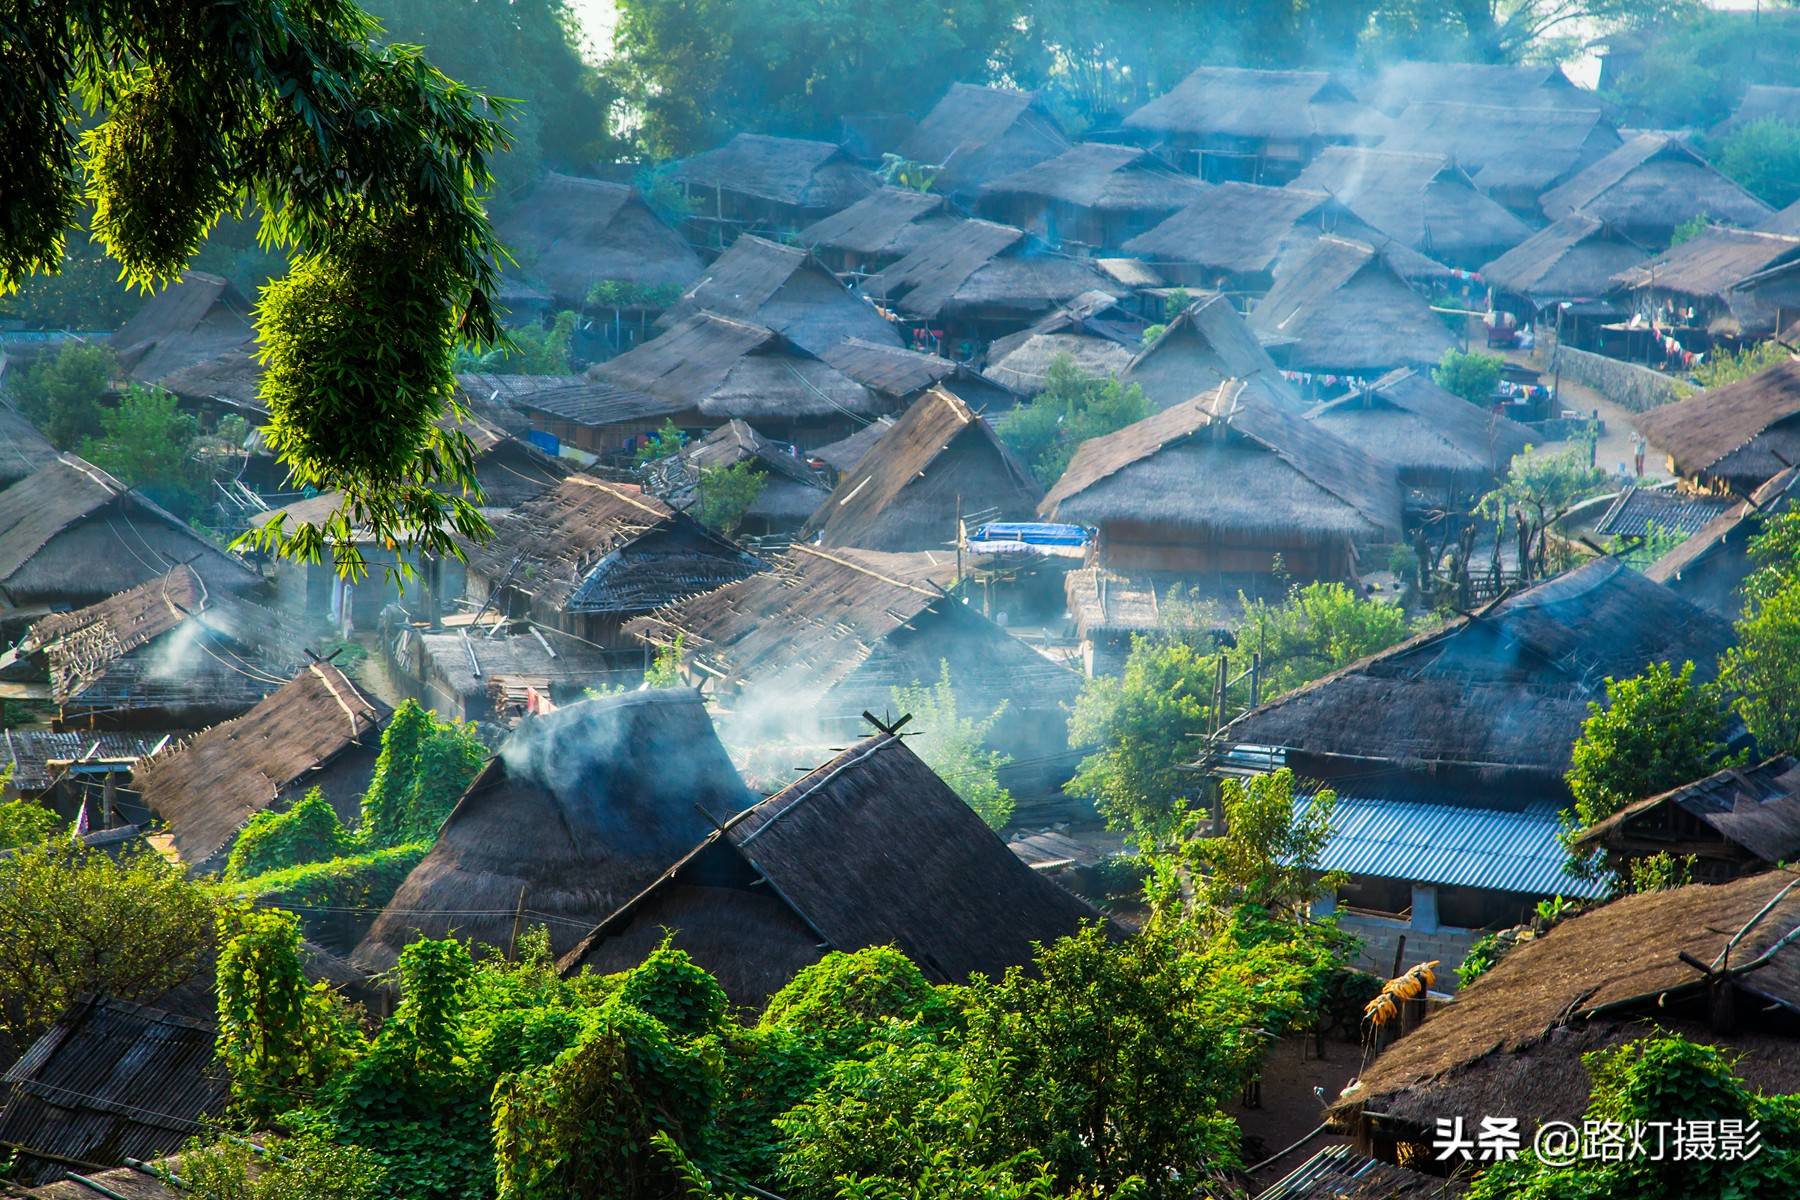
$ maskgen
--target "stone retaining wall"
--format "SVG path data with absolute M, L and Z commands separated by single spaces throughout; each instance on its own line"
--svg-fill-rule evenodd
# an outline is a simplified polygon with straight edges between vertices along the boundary
M 1683 397 L 1692 390 L 1689 386 L 1665 374 L 1646 367 L 1605 356 L 1563 346 L 1556 351 L 1552 360 L 1552 371 L 1559 360 L 1563 377 L 1591 388 L 1614 402 L 1634 412 L 1645 412 Z

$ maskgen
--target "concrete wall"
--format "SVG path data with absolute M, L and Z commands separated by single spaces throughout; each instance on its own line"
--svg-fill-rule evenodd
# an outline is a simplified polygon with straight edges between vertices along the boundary
M 1681 398 L 1693 389 L 1665 374 L 1642 366 L 1565 346 L 1556 350 L 1552 370 L 1559 361 L 1563 377 L 1594 389 L 1614 402 L 1634 412 L 1644 412 Z

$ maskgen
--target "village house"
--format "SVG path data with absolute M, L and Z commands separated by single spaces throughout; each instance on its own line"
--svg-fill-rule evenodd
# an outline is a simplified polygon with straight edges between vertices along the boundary
M 980 721 L 1003 707 L 987 743 L 1014 760 L 999 776 L 1019 802 L 1019 820 L 1031 812 L 1070 815 L 1060 789 L 1081 755 L 1066 744 L 1067 711 L 1080 685 L 1076 674 L 1041 654 L 927 578 L 905 577 L 893 565 L 894 556 L 853 549 L 827 550 L 798 544 L 778 558 L 770 570 L 727 587 L 686 600 L 633 623 L 632 631 L 652 645 L 665 648 L 681 638 L 689 677 L 730 713 L 727 735 L 733 742 L 756 746 L 794 743 L 794 753 L 841 745 L 864 727 L 862 712 L 892 710 L 894 688 L 935 683 L 947 662 L 959 714 Z
M 1277 406 L 1299 415 L 1307 406 L 1227 299 L 1215 296 L 1195 301 L 1171 321 L 1153 343 L 1143 348 L 1121 374 L 1120 381 L 1140 387 L 1153 410 L 1163 410 L 1213 390 L 1229 379 L 1245 383 Z
M 892 401 L 864 387 L 766 327 L 703 312 L 690 317 L 625 354 L 588 369 L 588 381 L 615 389 L 638 413 L 661 409 L 656 424 L 670 420 L 686 432 L 704 432 L 734 418 L 748 421 L 769 436 L 807 448 L 837 439 L 893 408 Z
M 1369 227 L 1443 264 L 1471 271 L 1532 235 L 1529 226 L 1477 188 L 1465 173 L 1444 156 L 1338 146 L 1325 149 L 1295 180 L 1292 187 L 1328 194 Z
M 249 351 L 256 337 L 250 319 L 253 304 L 223 277 L 199 271 L 185 271 L 179 280 L 155 294 L 107 341 L 131 380 L 153 382 L 177 371 L 228 352 Z
M 1228 380 L 1213 390 L 1174 405 L 1120 431 L 1084 442 L 1038 509 L 1043 518 L 1098 528 L 1098 565 L 1130 575 L 1152 572 L 1228 596 L 1242 588 L 1256 594 L 1287 586 L 1275 578 L 1354 579 L 1359 548 L 1401 539 L 1402 497 L 1393 470 L 1314 423 L 1294 415 L 1242 381 Z
M 516 410 L 529 426 L 531 441 L 550 454 L 559 455 L 566 448 L 613 461 L 630 460 L 632 450 L 674 416 L 697 419 L 682 401 L 662 398 L 612 382 L 591 373 L 584 375 L 506 376 L 459 376 L 465 394 L 477 389 Z
M 1698 218 L 1729 226 L 1757 227 L 1773 214 L 1770 208 L 1708 163 L 1682 139 L 1664 134 L 1639 134 L 1542 196 L 1542 211 L 1553 221 L 1578 212 L 1598 219 L 1622 235 L 1646 246 L 1667 247 L 1677 227 Z
M 1054 116 L 1035 93 L 957 83 L 939 100 L 898 148 L 900 158 L 926 166 L 933 191 L 967 204 L 975 200 L 986 182 L 1024 170 L 1064 152 L 1070 145 Z
M 1321 871 L 1343 871 L 1351 878 L 1338 895 L 1321 900 L 1364 940 L 1363 964 L 1386 973 L 1401 935 L 1416 956 L 1458 962 L 1479 931 L 1524 921 L 1542 896 L 1602 896 L 1607 885 L 1567 875 L 1558 813 L 1571 805 L 1564 777 L 1590 704 L 1605 699 L 1605 680 L 1634 677 L 1652 662 L 1693 662 L 1704 678 L 1732 637 L 1728 623 L 1611 559 L 1599 559 L 1564 575 L 1517 591 L 1264 704 L 1229 725 L 1215 767 L 1225 774 L 1287 766 L 1300 778 L 1337 791 L 1333 837 L 1319 858 Z
M 467 613 L 446 618 L 436 627 L 427 622 L 405 623 L 394 629 L 385 649 L 395 682 L 404 693 L 444 718 L 509 726 L 532 711 L 543 700 L 562 705 L 580 700 L 592 689 L 631 687 L 641 683 L 648 656 L 634 656 L 627 662 L 620 654 L 598 648 L 571 634 L 483 613 L 480 622 Z
M 1022 399 L 1023 391 L 977 371 L 967 363 L 882 342 L 870 342 L 852 338 L 839 343 L 820 356 L 825 363 L 872 393 L 885 399 L 892 413 L 901 412 L 934 387 L 951 392 L 978 412 L 997 413 L 1011 409 Z
M 1317 377 L 1322 390 L 1335 390 L 1404 366 L 1432 366 L 1457 345 L 1448 328 L 1425 301 L 1369 244 L 1325 235 L 1277 265 L 1273 288 L 1257 302 L 1249 317 L 1249 327 L 1286 371 Z
M 1100 566 L 1085 566 L 1067 573 L 1064 578 L 1065 603 L 1074 636 L 1080 644 L 1084 674 L 1088 677 L 1121 674 L 1135 639 L 1155 635 L 1165 630 L 1165 610 L 1153 581 L 1136 580 Z
M 1696 490 L 1720 492 L 1743 497 L 1800 460 L 1800 361 L 1788 360 L 1722 387 L 1707 390 L 1639 415 L 1634 422 L 1650 446 L 1666 455 L 1668 469 Z
M 1491 409 L 1483 410 L 1438 386 L 1424 372 L 1404 367 L 1313 409 L 1308 418 L 1373 459 L 1395 469 L 1409 510 L 1466 512 L 1504 475 L 1510 461 L 1536 439 L 1530 429 Z
M 698 694 L 688 689 L 642 690 L 581 701 L 524 721 L 470 784 L 443 825 L 432 851 L 413 868 L 352 955 L 353 964 L 369 972 L 392 969 L 404 945 L 420 937 L 458 937 L 478 952 L 509 953 L 524 930 L 546 928 L 553 952 L 563 955 L 592 927 L 644 889 L 717 826 L 753 800 L 721 746 Z
M 171 838 L 174 854 L 196 876 L 221 868 L 244 825 L 259 812 L 288 809 L 308 792 L 318 788 L 346 825 L 355 823 L 380 750 L 380 733 L 391 713 L 385 704 L 361 691 L 336 665 L 321 660 L 310 664 L 240 717 L 211 727 L 140 762 L 133 769 L 131 785 L 143 807 L 162 820 Z
M 1800 126 L 1800 87 L 1753 83 L 1745 91 L 1737 106 L 1729 117 L 1711 130 L 1711 136 L 1722 139 L 1750 124 L 1772 120 Z
M 0 491 L 35 473 L 55 460 L 58 453 L 53 444 L 41 433 L 4 397 L 0 395 Z
M 1617 148 L 1623 139 L 1598 109 L 1575 107 L 1538 107 L 1421 101 L 1411 103 L 1386 127 L 1379 148 L 1389 151 L 1437 154 L 1450 160 L 1468 174 L 1477 187 L 1528 220 L 1541 214 L 1540 197 Z
M 1377 110 L 1396 115 L 1414 102 L 1456 102 L 1518 108 L 1567 108 L 1597 110 L 1603 106 L 1598 95 L 1575 84 L 1559 65 L 1550 63 L 1526 64 L 1497 64 L 1464 62 L 1396 61 L 1383 64 L 1372 78 L 1358 85 L 1357 94 Z
M 1800 895 L 1792 894 L 1793 872 L 1774 871 L 1716 886 L 1702 885 L 1627 895 L 1518 945 L 1450 1004 L 1438 1008 L 1381 1052 L 1326 1112 L 1334 1129 L 1351 1134 L 1359 1148 L 1386 1161 L 1429 1162 L 1439 1122 L 1461 1120 L 1469 1130 L 1494 1113 L 1498 1096 L 1523 1131 L 1561 1120 L 1580 1128 L 1594 1082 L 1583 1056 L 1649 1037 L 1681 1036 L 1724 1050 L 1749 1087 L 1771 1095 L 1800 1090 L 1791 1030 L 1800 1009 L 1800 953 L 1783 937 L 1800 922 Z
M 699 523 L 631 484 L 614 484 L 577 474 L 495 521 L 491 538 L 464 546 L 467 562 L 466 604 L 478 611 L 486 609 L 575 635 L 604 650 L 631 650 L 624 657 L 635 662 L 642 657 L 620 628 L 625 621 L 682 598 L 743 578 L 762 567 L 760 561 Z
M 799 970 L 830 953 L 893 945 L 935 983 L 962 983 L 977 972 L 993 980 L 1031 960 L 1034 947 L 1072 934 L 1101 915 L 1018 859 L 968 805 L 894 734 L 883 732 L 857 742 L 775 794 L 728 818 L 640 893 L 609 915 L 558 963 L 565 977 L 586 968 L 607 975 L 636 965 L 667 937 L 719 980 L 733 1003 L 759 1008 Z
M 936 388 L 920 398 L 879 439 L 860 462 L 843 476 L 801 531 L 802 538 L 817 538 L 820 545 L 891 551 L 940 550 L 956 546 L 966 527 L 985 520 L 1028 518 L 1042 494 L 1028 470 L 1001 441 L 988 422 L 952 393 Z
M 136 762 L 184 733 L 172 731 L 57 731 L 46 729 L 8 728 L 0 731 L 0 769 L 9 770 L 5 797 L 31 799 L 72 820 L 78 815 L 82 802 L 88 803 L 91 827 L 104 830 L 123 822 L 139 825 L 148 823 L 148 812 L 129 794 L 121 790 Z M 109 795 L 112 803 L 111 814 L 106 810 Z
M 1052 364 L 1064 358 L 1086 375 L 1102 378 L 1116 377 L 1126 370 L 1144 346 L 1144 338 L 1150 324 L 1109 293 L 1096 291 L 1084 294 L 1021 332 L 997 340 L 988 347 L 985 377 L 1022 395 L 1033 396 L 1045 389 Z
M 1613 281 L 1635 315 L 1627 327 L 1608 330 L 1618 336 L 1617 356 L 1680 366 L 1689 362 L 1688 356 L 1706 353 L 1717 347 L 1731 349 L 1781 332 L 1800 309 L 1800 288 L 1793 277 L 1782 278 L 1776 287 L 1765 289 L 1744 286 L 1752 280 L 1800 262 L 1800 238 L 1718 226 L 1710 226 L 1696 236 L 1643 263 L 1620 272 Z
M 740 532 L 750 536 L 792 533 L 807 521 L 826 498 L 829 488 L 822 476 L 790 449 L 771 442 L 744 421 L 733 420 L 650 467 L 649 489 L 679 511 L 703 502 L 704 472 L 746 463 L 762 477 L 761 489 L 744 512 Z
M 508 208 L 496 224 L 496 232 L 519 261 L 514 274 L 542 287 L 558 307 L 578 310 L 586 306 L 595 286 L 606 283 L 622 285 L 639 295 L 638 306 L 647 307 L 650 295 L 660 290 L 685 288 L 700 275 L 703 263 L 678 232 L 663 221 L 629 185 L 550 172 Z
M 1780 472 L 1659 558 L 1645 570 L 1645 574 L 1691 602 L 1735 621 L 1743 611 L 1742 585 L 1754 567 L 1748 551 L 1749 542 L 1762 527 L 1763 520 L 1785 510 L 1791 502 L 1796 483 L 1800 481 L 1800 470 L 1790 468 Z
M 1579 212 L 1564 216 L 1479 268 L 1479 273 L 1491 289 L 1495 310 L 1513 313 L 1521 326 L 1539 325 L 1546 337 L 1554 332 L 1560 344 L 1591 345 L 1597 340 L 1597 326 L 1620 321 L 1630 315 L 1622 302 L 1612 297 L 1614 277 L 1649 260 L 1652 252 L 1620 234 L 1598 218 Z
M 981 188 L 980 209 L 988 218 L 1023 229 L 1054 247 L 1078 254 L 1096 255 L 1115 250 L 1189 204 L 1205 186 L 1192 176 L 1181 174 L 1155 156 L 1134 147 L 1085 142 L 1026 169 L 991 180 Z
M 1464 1182 L 1431 1176 L 1414 1169 L 1376 1160 L 1347 1145 L 1327 1145 L 1256 1196 L 1253 1200 L 1456 1200 L 1467 1191 Z M 160 1196 L 146 1200 L 164 1200 Z
M 192 566 L 182 565 L 158 578 L 83 609 L 49 615 L 35 622 L 12 649 L 0 656 L 0 697 L 53 702 L 59 728 L 155 729 L 196 728 L 240 715 L 284 683 L 302 660 L 302 653 L 276 615 L 227 592 L 210 594 Z
M 807 354 L 820 355 L 848 338 L 901 344 L 894 327 L 865 300 L 848 290 L 821 261 L 804 249 L 746 234 L 738 238 L 654 324 L 658 331 L 668 331 L 701 314 L 713 314 L 770 329 Z
M 1123 128 L 1180 168 L 1210 182 L 1231 180 L 1278 185 L 1290 181 L 1325 145 L 1349 143 L 1365 135 L 1368 111 L 1343 84 L 1325 72 L 1260 70 L 1209 66 L 1196 69 L 1172 90 L 1124 117 Z
M 1800 761 L 1784 754 L 1753 766 L 1729 767 L 1705 778 L 1629 804 L 1597 824 L 1581 829 L 1572 849 L 1599 853 L 1608 868 L 1621 878 L 1630 878 L 1630 864 L 1663 853 L 1685 860 L 1691 858 L 1690 875 L 1695 882 L 1718 883 L 1792 861 L 1800 851 Z
M 676 165 L 671 178 L 682 186 L 691 207 L 687 222 L 700 242 L 722 250 L 744 232 L 771 234 L 796 231 L 856 202 L 880 186 L 874 174 L 856 163 L 835 143 L 740 132 L 723 146 L 687 158 Z
M 886 186 L 840 212 L 824 218 L 795 235 L 795 243 L 810 250 L 839 275 L 856 281 L 891 265 L 930 238 L 966 219 L 953 213 L 943 194 Z
M 66 453 L 0 493 L 0 620 L 14 623 L 49 612 L 88 606 L 162 576 L 178 565 L 189 564 L 212 593 L 243 592 L 260 586 L 258 576 L 237 559 L 222 552 L 180 520 L 79 457 Z

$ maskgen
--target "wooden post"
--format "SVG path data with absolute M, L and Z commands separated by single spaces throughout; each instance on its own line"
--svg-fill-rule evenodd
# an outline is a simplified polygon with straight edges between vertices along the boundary
M 525 886 L 521 886 L 516 906 L 506 957 L 509 962 L 515 960 L 517 944 L 522 932 L 526 891 Z
M 117 783 L 117 773 L 109 770 L 104 777 L 103 798 L 103 813 L 102 828 L 110 829 L 114 824 L 115 803 Z

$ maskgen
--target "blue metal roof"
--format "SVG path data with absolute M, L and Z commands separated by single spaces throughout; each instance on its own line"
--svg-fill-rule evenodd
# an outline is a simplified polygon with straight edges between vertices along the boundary
M 1322 870 L 1438 885 L 1488 889 L 1544 896 L 1601 897 L 1608 891 L 1604 882 L 1581 881 L 1563 872 L 1566 853 L 1556 836 L 1560 828 L 1556 806 L 1539 802 L 1516 812 L 1409 800 L 1339 795 L 1332 817 L 1334 835 L 1322 851 L 1319 864 Z M 1297 814 L 1311 801 L 1296 797 Z
M 971 543 L 983 541 L 1016 541 L 1034 545 L 1086 546 L 1088 539 L 1088 531 L 1080 525 L 1056 523 L 991 522 L 978 527 L 968 538 Z

